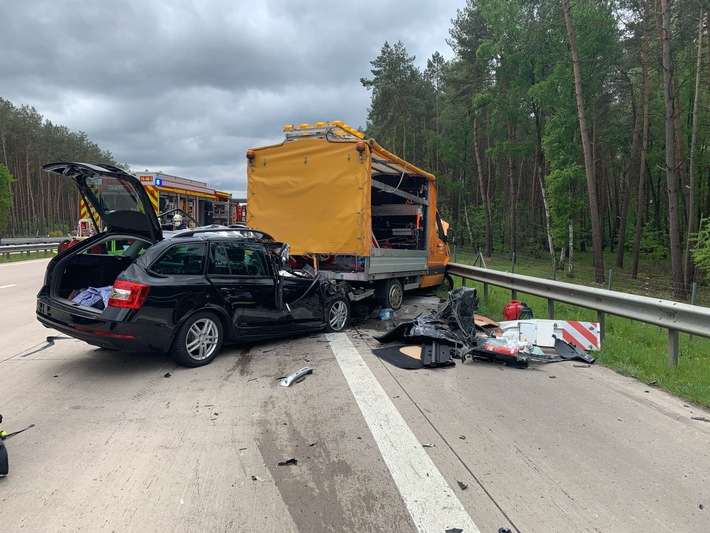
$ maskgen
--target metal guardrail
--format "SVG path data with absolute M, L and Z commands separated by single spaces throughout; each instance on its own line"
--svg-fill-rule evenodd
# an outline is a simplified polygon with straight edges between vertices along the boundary
M 488 284 L 510 289 L 514 299 L 516 291 L 548 299 L 548 318 L 554 319 L 554 302 L 558 301 L 594 310 L 597 314 L 601 335 L 604 335 L 604 319 L 605 313 L 659 326 L 668 330 L 668 366 L 677 366 L 678 362 L 679 345 L 678 336 L 679 332 L 710 338 L 710 308 L 660 299 L 633 295 L 607 290 L 476 267 L 451 262 L 447 267 L 450 274 L 461 277 L 464 281 L 468 279 L 484 283 L 484 298 L 487 298 Z
M 58 243 L 49 243 L 28 244 L 16 245 L 4 245 L 0 246 L 0 254 L 4 255 L 6 259 L 9 258 L 10 254 L 19 253 L 25 253 L 29 256 L 34 251 L 58 251 Z

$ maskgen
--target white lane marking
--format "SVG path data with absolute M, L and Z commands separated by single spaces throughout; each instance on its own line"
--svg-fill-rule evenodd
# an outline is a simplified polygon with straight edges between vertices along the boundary
M 11 285 L 6 285 L 0 286 L 0 289 L 3 289 L 13 287 L 17 285 L 15 284 L 9 284 Z
M 399 490 L 405 504 L 419 532 L 442 532 L 451 528 L 460 528 L 466 533 L 481 533 L 474 522 L 400 414 L 345 333 L 326 334 L 326 336 L 358 405 Z

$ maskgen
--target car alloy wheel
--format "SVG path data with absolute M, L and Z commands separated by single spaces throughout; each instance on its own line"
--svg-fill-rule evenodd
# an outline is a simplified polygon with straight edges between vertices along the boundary
M 325 309 L 326 329 L 331 332 L 338 332 L 344 330 L 348 324 L 350 319 L 350 308 L 348 300 L 343 296 L 337 296 L 327 301 Z
M 201 312 L 190 317 L 179 329 L 174 342 L 173 356 L 178 363 L 184 366 L 193 367 L 202 366 L 211 362 L 220 350 L 223 342 L 223 329 L 220 321 L 212 312 Z

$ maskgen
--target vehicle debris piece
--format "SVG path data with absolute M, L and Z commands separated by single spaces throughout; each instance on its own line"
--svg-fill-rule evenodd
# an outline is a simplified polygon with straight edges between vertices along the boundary
M 691 417 L 692 420 L 694 420 L 706 422 L 710 422 L 710 419 L 709 419 L 705 417 Z
M 265 481 L 264 479 L 258 476 L 254 475 L 252 475 L 251 478 L 254 481 Z
M 285 460 L 278 463 L 278 466 L 284 466 L 297 465 L 298 463 L 297 459 L 295 458 L 291 458 L 286 460 Z
M 422 444 L 423 447 L 428 448 L 435 447 L 435 444 L 429 443 L 425 443 L 427 444 Z
M 407 345 L 397 344 L 383 348 L 373 349 L 372 353 L 387 362 L 399 368 L 406 369 L 420 369 L 426 367 L 443 367 L 456 365 L 452 358 L 456 357 L 456 348 L 452 345 L 432 341 L 423 345 Z
M 469 487 L 468 486 L 467 484 L 457 480 L 457 482 L 461 490 L 465 490 Z
M 306 366 L 294 372 L 280 381 L 280 385 L 285 387 L 289 387 L 293 383 L 305 378 L 305 376 L 313 372 L 314 368 Z
M 596 358 L 591 356 L 584 350 L 573 343 L 568 342 L 554 335 L 555 343 L 555 350 L 563 359 L 580 359 L 591 364 L 595 362 Z

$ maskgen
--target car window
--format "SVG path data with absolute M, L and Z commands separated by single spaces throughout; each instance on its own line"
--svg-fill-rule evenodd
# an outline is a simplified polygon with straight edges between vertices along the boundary
M 88 255 L 100 255 L 127 256 L 136 257 L 142 254 L 147 248 L 151 246 L 150 242 L 145 241 L 138 239 L 132 239 L 121 238 L 117 239 L 111 239 L 105 240 L 81 252 L 81 254 Z
M 200 243 L 186 244 L 172 246 L 152 265 L 151 270 L 157 273 L 167 275 L 198 275 L 203 273 L 206 254 L 206 246 Z
M 209 274 L 240 276 L 263 276 L 268 275 L 266 259 L 263 249 L 257 245 L 239 242 L 219 243 L 213 246 Z

